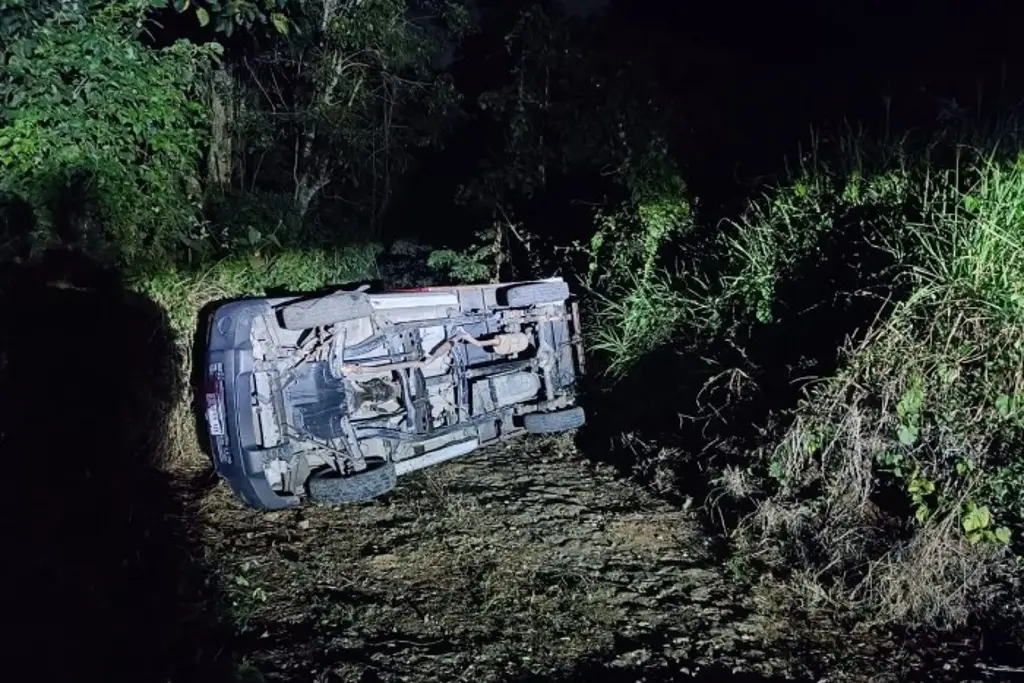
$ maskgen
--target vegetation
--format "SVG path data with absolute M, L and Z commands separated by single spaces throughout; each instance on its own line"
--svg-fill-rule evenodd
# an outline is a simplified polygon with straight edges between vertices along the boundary
M 965 149 L 948 168 L 902 149 L 903 168 L 875 172 L 855 165 L 840 176 L 821 166 L 788 185 L 773 190 L 727 243 L 738 269 L 723 296 L 757 325 L 771 324 L 792 308 L 784 293 L 792 283 L 816 277 L 798 262 L 808 256 L 821 264 L 820 240 L 845 241 L 854 215 L 865 228 L 856 272 L 847 287 L 827 289 L 836 313 L 845 310 L 837 297 L 871 297 L 874 317 L 860 317 L 864 328 L 842 346 L 837 370 L 809 387 L 790 419 L 747 467 L 748 486 L 760 489 L 756 512 L 741 529 L 761 541 L 777 539 L 776 549 L 766 555 L 774 565 L 809 569 L 833 599 L 853 598 L 870 606 L 881 618 L 900 621 L 958 623 L 983 607 L 994 578 L 1012 574 L 1022 511 L 1014 418 L 1019 362 L 1016 256 L 1021 237 L 1013 235 L 1020 161 L 1000 159 L 998 146 Z
M 222 299 L 377 278 L 405 286 L 428 278 L 456 282 L 566 274 L 582 295 L 594 371 L 587 387 L 591 443 L 612 443 L 635 475 L 660 493 L 705 499 L 708 519 L 723 522 L 733 565 L 750 585 L 769 582 L 808 612 L 853 615 L 866 624 L 959 626 L 1015 603 L 1024 526 L 1024 162 L 1013 125 L 983 135 L 943 109 L 903 138 L 884 128 L 816 128 L 806 154 L 793 142 L 790 168 L 731 191 L 740 199 L 708 196 L 692 103 L 657 66 L 667 50 L 611 15 L 570 19 L 549 3 L 464 3 L 459 0 L 285 0 L 250 2 L 116 0 L 112 2 L 6 2 L 0 11 L 0 195 L 27 203 L 36 221 L 4 215 L 0 259 L 25 265 L 53 247 L 71 248 L 118 270 L 135 292 L 160 305 L 176 336 L 179 376 L 188 377 L 196 323 L 205 306 Z M 172 438 L 176 468 L 201 468 L 188 390 L 178 390 Z M 435 203 L 421 206 L 420 185 L 427 185 Z
M 208 60 L 216 51 L 182 41 L 162 50 L 147 49 L 137 37 L 138 10 L 129 3 L 103 5 L 88 16 L 60 10 L 38 19 L 32 30 L 17 31 L 7 47 L 0 71 L 0 94 L 5 121 L 0 141 L 0 165 L 4 170 L 0 191 L 22 195 L 44 217 L 43 226 L 53 222 L 47 215 L 61 192 L 74 185 L 94 201 L 96 223 L 103 222 L 104 234 L 94 234 L 100 228 L 85 220 L 77 229 L 83 234 L 63 236 L 76 240 L 126 266 L 165 262 L 178 250 L 181 231 L 198 217 L 201 204 L 198 165 L 206 130 L 192 84 L 201 83 Z M 44 232 L 34 236 L 45 248 L 53 235 Z

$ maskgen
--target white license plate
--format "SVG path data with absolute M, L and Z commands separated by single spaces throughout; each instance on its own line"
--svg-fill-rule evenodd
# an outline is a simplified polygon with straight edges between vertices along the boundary
M 210 432 L 214 436 L 224 436 L 224 428 L 219 409 L 219 398 L 217 394 L 207 394 L 207 405 L 206 414 Z

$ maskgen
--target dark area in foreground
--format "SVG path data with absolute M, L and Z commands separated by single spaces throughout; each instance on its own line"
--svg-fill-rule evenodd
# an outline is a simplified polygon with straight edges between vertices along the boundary
M 95 680 L 145 682 L 226 680 L 231 664 L 223 648 L 228 632 L 208 607 L 211 585 L 198 560 L 201 555 L 189 526 L 188 491 L 160 470 L 169 410 L 180 394 L 179 361 L 165 315 L 156 304 L 119 286 L 117 278 L 71 250 L 50 251 L 39 263 L 9 265 L 3 273 L 0 319 L 4 321 L 0 355 L 0 461 L 5 463 L 6 490 L 0 512 L 5 550 L 2 601 L 8 627 L 3 638 L 4 666 L 50 682 Z

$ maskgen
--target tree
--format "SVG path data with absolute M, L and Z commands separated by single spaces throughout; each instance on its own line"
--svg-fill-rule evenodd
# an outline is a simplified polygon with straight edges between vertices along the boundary
M 552 7 L 539 3 L 523 10 L 505 35 L 504 44 L 510 66 L 507 81 L 480 96 L 477 115 L 491 122 L 495 143 L 478 176 L 461 188 L 462 201 L 489 209 L 493 213 L 497 243 L 504 242 L 504 226 L 541 205 L 550 208 L 553 202 L 588 201 L 596 210 L 585 219 L 585 233 L 570 236 L 585 241 L 580 250 L 588 256 L 581 269 L 589 270 L 591 283 L 621 284 L 637 273 L 646 278 L 653 274 L 664 246 L 692 224 L 687 188 L 670 150 L 684 117 L 662 93 L 654 54 L 623 46 L 641 38 L 618 24 L 597 16 L 589 21 L 565 17 Z M 589 188 L 591 196 L 567 196 L 566 186 Z M 560 235 L 540 235 L 567 240 L 566 225 L 559 224 Z
M 215 106 L 224 112 L 214 127 L 215 137 L 221 122 L 231 120 L 236 133 L 235 180 L 239 187 L 291 193 L 296 223 L 304 223 L 327 191 L 354 221 L 376 227 L 388 209 L 398 178 L 411 167 L 418 148 L 440 143 L 457 111 L 458 98 L 448 77 L 434 67 L 435 58 L 448 42 L 456 40 L 468 26 L 465 9 L 455 0 L 294 0 L 275 4 L 275 11 L 261 16 L 257 11 L 244 41 L 234 41 L 228 52 L 232 79 L 219 78 Z M 223 181 L 227 145 L 221 143 L 217 162 L 211 161 L 211 171 Z M 211 7 L 212 22 L 233 33 L 235 24 L 223 23 Z

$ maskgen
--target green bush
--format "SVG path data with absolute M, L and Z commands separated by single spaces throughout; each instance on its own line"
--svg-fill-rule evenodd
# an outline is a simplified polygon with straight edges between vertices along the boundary
M 588 332 L 589 348 L 603 355 L 607 375 L 613 380 L 625 376 L 641 358 L 675 341 L 682 332 L 709 336 L 713 333 L 709 328 L 714 325 L 713 311 L 700 297 L 681 290 L 680 277 L 662 269 L 646 275 L 642 272 L 625 275 L 625 283 L 613 285 L 606 293 L 596 292 L 592 294 L 595 305 L 591 322 L 594 331 Z
M 168 260 L 179 246 L 179 237 L 194 221 L 201 207 L 198 168 L 204 137 L 203 108 L 194 92 L 210 51 L 182 41 L 164 50 L 152 50 L 138 41 L 134 16 L 124 16 L 132 3 L 113 3 L 101 12 L 51 14 L 4 48 L 4 59 L 0 60 L 0 190 L 25 197 L 39 213 L 43 247 L 55 237 L 45 229 L 53 224 L 53 197 L 65 191 L 71 177 L 86 178 L 89 198 L 94 201 L 95 225 L 103 227 L 103 233 L 80 235 L 94 255 L 106 254 L 124 266 Z
M 698 325 L 697 316 L 708 312 L 698 297 L 692 296 L 689 288 L 703 289 L 699 282 L 674 273 L 667 268 L 667 252 L 685 242 L 695 228 L 692 202 L 686 185 L 663 147 L 653 146 L 647 153 L 639 156 L 623 178 L 629 197 L 615 212 L 597 213 L 594 232 L 587 244 L 575 244 L 575 250 L 586 258 L 585 287 L 592 293 L 590 348 L 600 354 L 609 377 L 620 378 L 643 356 L 669 343 L 683 327 Z
M 771 323 L 787 313 L 787 302 L 780 288 L 823 266 L 823 245 L 849 243 L 853 232 L 867 227 L 870 234 L 880 240 L 895 238 L 918 208 L 911 197 L 911 170 L 898 144 L 895 151 L 873 149 L 861 138 L 848 133 L 841 141 L 842 151 L 837 163 L 827 163 L 818 157 L 801 166 L 790 182 L 767 190 L 764 195 L 751 202 L 739 219 L 726 221 L 727 229 L 719 237 L 726 264 L 720 292 L 723 305 L 732 307 L 726 316 L 735 323 Z M 848 255 L 863 258 L 865 253 Z
M 463 250 L 441 249 L 431 251 L 427 257 L 427 266 L 443 277 L 458 283 L 486 282 L 494 276 L 500 256 L 496 242 L 494 229 L 476 231 L 473 244 Z

